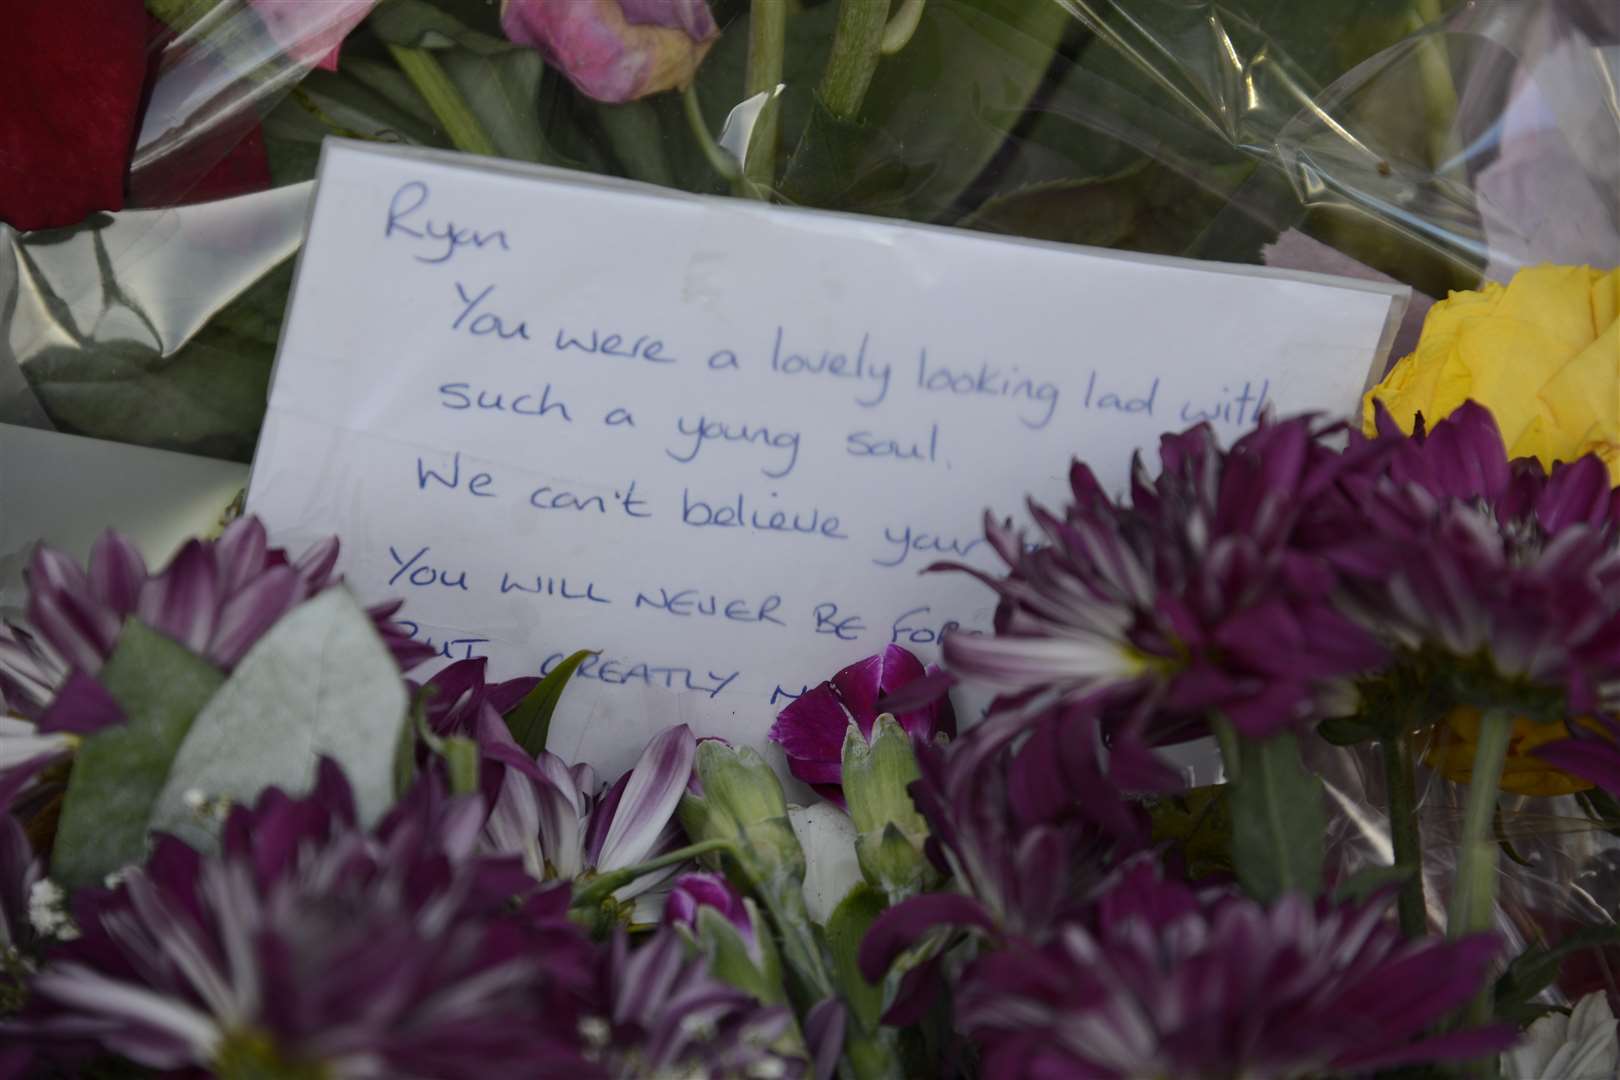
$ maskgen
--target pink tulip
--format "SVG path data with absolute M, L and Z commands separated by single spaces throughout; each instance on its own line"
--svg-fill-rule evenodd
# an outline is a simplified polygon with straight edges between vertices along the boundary
M 688 85 L 719 32 L 705 0 L 503 0 L 502 25 L 509 40 L 538 49 L 548 63 L 561 70 L 583 94 L 603 102 L 620 103 Z

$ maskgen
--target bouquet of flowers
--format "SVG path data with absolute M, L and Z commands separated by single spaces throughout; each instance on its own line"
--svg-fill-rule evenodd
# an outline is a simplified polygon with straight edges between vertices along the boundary
M 1515 848 L 1534 799 L 1575 801 L 1593 836 L 1620 828 L 1620 502 L 1614 490 L 1616 419 L 1597 404 L 1620 391 L 1620 270 L 1544 267 L 1436 307 L 1417 348 L 1368 397 L 1363 425 L 1271 415 L 1227 448 L 1204 426 L 1169 435 L 1117 498 L 1077 461 L 1066 506 L 1029 508 L 1038 536 L 989 518 L 985 531 L 1006 572 L 976 575 L 1000 598 L 993 634 L 949 633 L 938 670 L 897 646 L 848 665 L 779 713 L 769 735 L 816 801 L 796 807 L 761 753 L 669 726 L 612 782 L 544 749 L 577 655 L 544 678 L 487 683 L 482 659 L 453 662 L 419 685 L 405 677 L 429 652 L 399 632 L 397 603 L 362 610 L 333 574 L 336 541 L 292 558 L 250 517 L 185 546 L 156 574 L 122 536 L 105 534 L 84 566 L 44 546 L 31 559 L 26 619 L 0 635 L 0 1029 L 7 1074 L 117 1076 L 200 1070 L 224 1077 L 409 1076 L 1047 1077 L 1613 1076 L 1618 1044 L 1604 985 L 1580 985 L 1563 961 L 1620 942 L 1613 888 L 1584 880 L 1595 913 L 1535 906 L 1518 881 L 1559 874 L 1554 854 Z M 1164 749 L 1211 736 L 1226 782 L 1189 791 Z M 986 717 L 960 727 L 949 696 L 959 683 L 996 691 Z M 1343 840 L 1355 828 L 1382 839 L 1370 849 Z
M 1027 527 L 987 515 L 983 542 L 1001 564 L 931 568 L 977 577 L 996 607 L 992 633 L 946 632 L 936 668 L 897 645 L 847 663 L 759 726 L 770 746 L 735 745 L 666 723 L 616 777 L 546 747 L 585 650 L 533 678 L 493 681 L 478 658 L 431 668 L 397 601 L 364 607 L 337 575 L 338 540 L 287 552 L 253 516 L 232 516 L 154 569 L 129 538 L 107 531 L 83 562 L 43 544 L 28 550 L 26 603 L 0 623 L 0 1077 L 215 1075 L 235 1080 L 389 1077 L 1084 1077 L 1149 1080 L 1615 1076 L 1620 836 L 1620 134 L 1611 110 L 1620 24 L 1596 0 L 1322 0 L 1312 5 L 1096 0 L 54 0 L 14 5 L 0 51 L 0 137 L 0 420 L 240 461 L 252 456 L 322 138 L 330 135 L 558 166 L 686 190 L 1137 251 L 1399 279 L 1420 292 L 1394 365 L 1354 417 L 1268 415 L 1228 446 L 1205 425 L 1165 435 L 1118 493 L 1076 460 L 1063 505 L 1029 504 Z M 1181 764 L 1203 753 L 1221 780 L 1195 784 Z

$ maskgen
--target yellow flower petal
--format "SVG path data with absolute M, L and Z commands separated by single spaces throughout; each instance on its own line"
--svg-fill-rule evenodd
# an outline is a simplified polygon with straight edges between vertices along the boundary
M 1540 723 L 1521 717 L 1513 720 L 1513 731 L 1500 785 L 1503 790 L 1511 793 L 1538 796 L 1567 795 L 1592 788 L 1594 784 L 1568 774 L 1533 756 L 1532 752 L 1541 746 L 1571 737 L 1569 727 L 1563 723 Z M 1482 717 L 1479 710 L 1471 707 L 1458 707 L 1449 713 L 1444 723 L 1437 728 L 1432 742 L 1424 756 L 1426 765 L 1455 783 L 1466 784 L 1470 781 Z M 1576 722 L 1601 734 L 1601 729 L 1585 719 Z
M 1410 432 L 1419 412 L 1431 427 L 1469 399 L 1477 401 L 1493 412 L 1511 457 L 1534 456 L 1547 466 L 1593 452 L 1602 458 L 1620 484 L 1620 269 L 1602 272 L 1586 267 L 1542 266 L 1523 269 L 1507 286 L 1487 282 L 1478 291 L 1456 292 L 1430 310 L 1415 352 L 1400 361 L 1364 401 L 1363 426 L 1370 435 L 1374 432 L 1374 402 L 1383 402 L 1403 429 Z

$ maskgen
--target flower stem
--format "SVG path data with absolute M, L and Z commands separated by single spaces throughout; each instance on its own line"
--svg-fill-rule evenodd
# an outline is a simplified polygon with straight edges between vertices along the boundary
M 721 851 L 735 854 L 735 848 L 730 840 L 723 838 L 712 838 L 671 851 L 640 864 L 603 873 L 575 891 L 571 906 L 575 908 L 586 908 L 598 905 L 615 891 L 644 875 L 707 853 Z
M 833 115 L 842 120 L 853 120 L 858 113 L 876 70 L 888 17 L 889 0 L 840 0 L 838 19 L 831 50 L 819 89 L 821 101 Z
M 882 36 L 880 50 L 883 55 L 888 56 L 899 52 L 911 39 L 919 25 L 927 0 L 902 0 L 901 6 L 888 21 Z
M 1409 876 L 1401 885 L 1398 897 L 1398 913 L 1402 931 L 1409 938 L 1421 937 L 1427 930 L 1427 912 L 1424 892 L 1422 842 L 1416 808 L 1415 773 L 1410 734 L 1403 730 L 1382 738 L 1381 745 L 1385 766 L 1394 866 L 1410 871 Z
M 783 79 L 787 5 L 786 0 L 752 0 L 749 38 L 745 75 L 745 96 L 750 98 L 760 94 L 769 95 L 755 120 L 744 155 L 742 174 L 736 182 L 738 194 L 765 199 L 774 186 L 779 133 L 779 103 L 776 93 Z
M 1512 732 L 1512 715 L 1503 708 L 1487 709 L 1482 718 L 1465 806 L 1463 829 L 1454 889 L 1448 920 L 1447 936 L 1454 939 L 1492 927 L 1497 879 L 1497 848 L 1493 825 L 1500 782 Z M 1459 1018 L 1464 1026 L 1473 1026 L 1490 1020 L 1493 994 L 1488 984 L 1463 1009 Z M 1483 1075 L 1494 1073 L 1494 1058 L 1483 1066 Z
M 472 739 L 461 736 L 452 736 L 443 741 L 443 752 L 449 776 L 450 790 L 453 795 L 475 794 L 479 791 L 480 753 L 478 744 Z
M 685 117 L 702 152 L 713 169 L 725 180 L 735 181 L 741 176 L 737 163 L 728 153 L 715 142 L 704 120 L 694 83 L 688 85 L 682 93 Z
M 390 52 L 399 66 L 445 129 L 455 147 L 465 152 L 493 156 L 497 153 L 495 146 L 437 60 L 428 49 L 389 45 Z

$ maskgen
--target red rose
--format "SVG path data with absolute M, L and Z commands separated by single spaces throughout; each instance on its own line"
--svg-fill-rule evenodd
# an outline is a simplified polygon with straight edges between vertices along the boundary
M 125 176 L 134 141 L 147 67 L 147 22 L 142 0 L 28 0 L 8 5 L 6 32 L 0 35 L 0 187 L 0 220 L 22 230 L 73 224 L 95 211 L 123 207 Z

